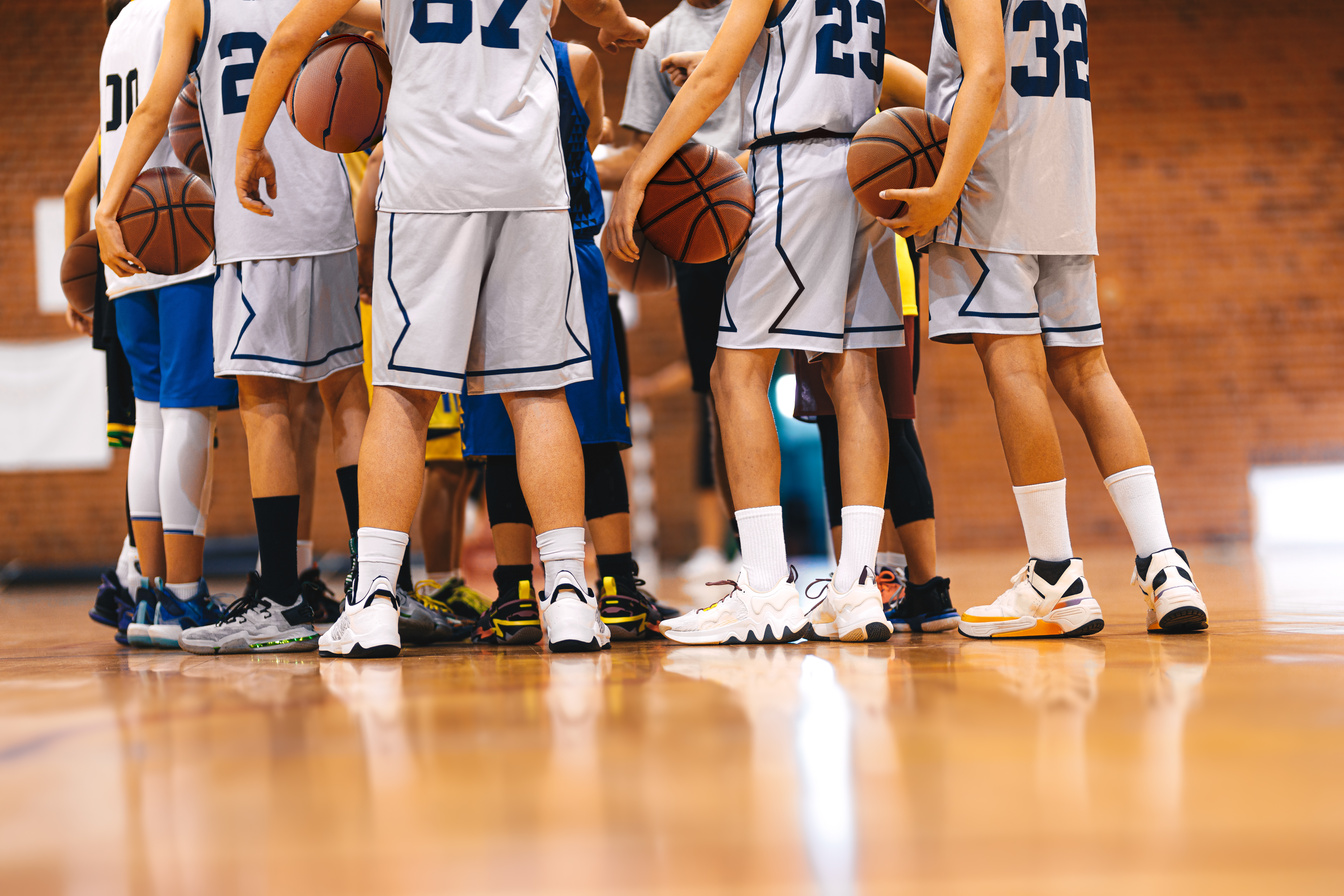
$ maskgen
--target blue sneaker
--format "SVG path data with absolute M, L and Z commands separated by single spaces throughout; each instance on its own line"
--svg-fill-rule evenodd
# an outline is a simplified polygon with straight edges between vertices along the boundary
M 886 609 L 886 617 L 897 632 L 940 632 L 957 628 L 959 621 L 959 613 L 952 606 L 950 599 L 950 581 L 944 577 L 935 577 L 921 585 L 907 584 L 903 595 Z
M 148 630 L 153 623 L 159 596 L 148 580 L 142 578 L 140 586 L 136 589 L 134 611 L 126 630 L 127 640 L 130 646 L 149 648 L 155 646 Z
M 114 570 L 108 570 L 102 574 L 94 605 L 89 611 L 88 615 L 95 622 L 115 628 L 119 627 L 119 607 L 122 602 L 131 603 L 131 596 L 123 586 Z
M 153 646 L 164 649 L 178 649 L 180 636 L 183 630 L 216 623 L 223 618 L 223 610 L 211 597 L 205 580 L 203 576 L 199 581 L 195 595 L 188 600 L 181 600 L 163 586 L 161 580 L 156 580 L 155 585 L 158 601 L 153 624 L 148 629 Z
M 118 644 L 129 646 L 128 630 L 130 625 L 134 620 L 136 604 L 129 591 L 123 588 L 117 596 L 117 632 L 114 638 Z

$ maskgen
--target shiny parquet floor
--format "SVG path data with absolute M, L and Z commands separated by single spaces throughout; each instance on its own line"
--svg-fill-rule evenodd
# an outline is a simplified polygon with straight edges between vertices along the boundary
M 1065 642 L 983 643 L 955 635 L 898 636 L 888 644 L 707 648 L 622 644 L 598 656 L 555 656 L 534 647 L 499 651 L 464 645 L 406 651 L 399 660 L 333 661 L 306 655 L 213 658 L 121 649 L 84 615 L 89 597 L 82 589 L 9 590 L 0 600 L 0 894 L 416 893 L 1121 893 L 1344 892 L 1344 558 L 1318 554 L 1260 562 L 1244 549 L 1207 550 L 1192 555 L 1215 619 L 1209 634 L 1149 637 L 1123 552 L 1089 552 L 1089 576 L 1108 616 L 1099 637 Z M 943 558 L 959 607 L 995 595 L 1017 568 L 1016 556 L 962 554 Z

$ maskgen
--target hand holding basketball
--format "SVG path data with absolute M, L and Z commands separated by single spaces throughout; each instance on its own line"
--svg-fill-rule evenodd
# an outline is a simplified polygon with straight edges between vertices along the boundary
M 880 193 L 881 199 L 898 201 L 906 203 L 904 213 L 892 219 L 878 218 L 879 222 L 893 230 L 898 235 L 904 237 L 916 236 L 932 231 L 948 217 L 956 206 L 958 194 L 946 195 L 935 187 L 885 190 Z
M 639 257 L 639 248 L 633 235 L 638 212 L 643 203 L 645 191 L 644 186 L 637 186 L 632 177 L 627 176 L 613 202 L 607 224 L 603 234 L 603 250 L 626 262 L 636 262 Z
M 274 164 L 264 144 L 254 148 L 245 147 L 240 143 L 237 156 L 235 183 L 239 202 L 246 209 L 260 215 L 268 217 L 273 216 L 273 211 L 262 199 L 260 193 L 260 183 L 262 179 L 266 180 L 268 197 L 273 200 L 277 197 L 276 177 Z
M 94 217 L 98 238 L 101 261 L 120 277 L 132 276 L 146 272 L 145 266 L 133 255 L 126 248 L 120 226 L 116 219 L 116 209 L 105 213 L 100 205 Z

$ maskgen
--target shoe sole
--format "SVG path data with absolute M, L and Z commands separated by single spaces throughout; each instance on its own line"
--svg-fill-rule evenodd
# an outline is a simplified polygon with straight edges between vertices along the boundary
M 160 649 L 179 649 L 182 630 L 181 625 L 161 624 L 155 624 L 148 627 L 149 636 L 153 646 Z
M 151 648 L 154 646 L 152 638 L 149 633 L 150 624 L 144 623 L 133 623 L 127 628 L 126 635 L 129 646 L 147 648 Z
M 300 638 L 281 639 L 253 644 L 219 646 L 211 644 L 202 644 L 194 645 L 185 640 L 179 640 L 179 646 L 182 650 L 197 655 L 231 655 L 290 652 L 308 652 L 318 649 L 318 636 L 315 632 L 313 635 Z
M 1184 606 L 1172 610 L 1165 614 L 1155 627 L 1148 628 L 1151 633 L 1168 634 L 1188 633 L 1202 631 L 1208 628 L 1207 612 L 1201 608 L 1193 606 Z
M 548 646 L 551 652 L 558 653 L 598 652 L 610 648 L 610 641 L 603 643 L 595 636 L 592 640 L 586 641 L 571 639 L 549 642 Z
M 868 642 L 883 642 L 889 640 L 893 632 L 893 626 L 886 618 L 880 600 L 858 602 L 841 612 L 830 622 L 819 622 L 814 618 L 811 624 L 808 639 L 818 641 L 837 641 L 849 643 Z
M 660 630 L 663 636 L 676 643 L 690 645 L 710 645 L 769 644 L 790 643 L 800 640 L 830 640 L 814 638 L 811 624 L 804 622 L 800 629 L 794 629 L 786 624 L 772 623 L 765 624 L 763 634 L 758 634 L 756 627 L 749 627 L 745 630 L 722 629 L 703 631 L 682 631 L 667 629 Z
M 1083 637 L 1099 633 L 1104 627 L 1104 619 L 1096 618 L 1066 632 L 1057 621 L 1042 619 L 1034 620 L 1032 625 L 1023 628 L 985 632 L 984 627 L 967 632 L 966 625 L 985 626 L 995 625 L 1000 623 L 962 623 L 957 627 L 961 635 L 971 638 L 984 640 L 999 639 L 1050 639 Z
M 367 647 L 357 642 L 343 652 L 319 649 L 319 656 L 331 658 L 395 658 L 401 653 L 401 646 L 393 644 L 372 645 Z
M 933 618 L 922 617 L 905 620 L 889 620 L 892 624 L 895 632 L 904 633 L 930 633 L 950 631 L 957 628 L 960 622 L 960 617 L 955 612 L 951 615 Z

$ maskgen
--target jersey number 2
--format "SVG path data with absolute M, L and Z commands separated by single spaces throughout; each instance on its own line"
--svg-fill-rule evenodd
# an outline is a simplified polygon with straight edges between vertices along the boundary
M 473 0 L 413 0 L 413 17 L 410 33 L 419 44 L 442 43 L 458 44 L 463 43 L 473 30 Z M 511 26 L 528 0 L 503 0 L 492 20 L 481 28 L 481 44 L 486 47 L 505 49 L 517 49 L 519 45 L 519 31 Z M 451 8 L 451 21 L 430 21 L 429 10 L 432 5 L 445 5 Z
M 859 67 L 865 76 L 880 84 L 882 79 L 885 47 L 885 9 L 880 0 L 859 0 L 856 7 L 851 8 L 851 0 L 815 0 L 814 12 L 818 16 L 828 16 L 835 12 L 840 13 L 840 22 L 823 25 L 816 34 L 816 73 L 821 74 L 837 75 L 849 78 L 854 78 L 854 53 L 835 54 L 836 45 L 847 46 L 853 38 L 853 16 L 861 23 L 875 22 L 877 27 L 872 35 L 872 56 L 865 52 L 857 54 Z
M 1012 66 L 1011 83 L 1015 91 L 1022 97 L 1050 97 L 1056 93 L 1060 84 L 1062 67 L 1066 98 L 1082 98 L 1090 102 L 1090 76 L 1080 74 L 1080 67 L 1089 63 L 1086 14 L 1076 3 L 1067 3 L 1063 9 L 1062 23 L 1065 31 L 1077 31 L 1079 37 L 1064 46 L 1062 61 L 1057 49 L 1059 42 L 1059 30 L 1054 12 L 1045 0 L 1027 0 L 1017 7 L 1013 15 L 1013 31 L 1017 33 L 1029 33 L 1035 23 L 1043 23 L 1044 33 L 1035 40 L 1037 57 L 1045 63 L 1044 74 L 1032 75 L 1027 65 Z
M 224 67 L 221 74 L 222 111 L 225 115 L 246 112 L 248 93 L 239 91 L 239 82 L 253 80 L 257 65 L 266 47 L 266 40 L 255 32 L 234 32 L 221 36 L 217 47 L 220 60 L 230 59 L 239 51 L 249 51 L 251 59 L 246 62 L 234 62 Z

